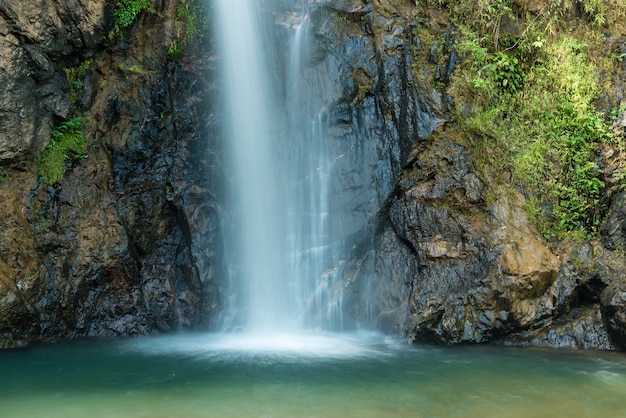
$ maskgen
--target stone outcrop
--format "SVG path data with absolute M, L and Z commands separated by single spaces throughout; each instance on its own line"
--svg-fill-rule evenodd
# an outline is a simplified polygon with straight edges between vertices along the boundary
M 168 49 L 175 37 L 174 24 L 177 2 L 162 2 L 155 14 L 140 16 L 141 23 L 159 36 L 130 27 L 121 39 L 107 48 L 103 43 L 111 28 L 109 2 L 4 2 L 0 2 L 0 44 L 7 46 L 0 78 L 9 87 L 0 97 L 0 160 L 12 162 L 1 174 L 0 263 L 0 347 L 20 346 L 34 342 L 81 337 L 111 337 L 208 328 L 219 310 L 215 275 L 219 272 L 217 234 L 218 227 L 215 183 L 208 180 L 219 164 L 215 135 L 206 129 L 216 89 L 209 56 L 189 53 L 176 64 L 168 60 Z M 49 186 L 41 182 L 31 156 L 49 142 L 51 125 L 72 115 L 68 84 L 59 64 L 70 66 L 98 51 L 84 79 L 84 89 L 78 105 L 82 107 L 88 148 L 86 157 L 73 164 L 58 185 Z
M 395 177 L 395 186 L 385 194 L 363 243 L 355 248 L 353 257 L 343 268 L 336 288 L 341 287 L 344 326 L 373 326 L 415 342 L 444 344 L 498 342 L 511 345 L 578 348 L 613 349 L 623 346 L 623 312 L 620 289 L 624 260 L 610 251 L 624 246 L 622 194 L 615 194 L 610 217 L 600 231 L 603 246 L 599 248 L 585 243 L 563 254 L 557 254 L 547 246 L 526 215 L 524 197 L 517 191 L 485 185 L 484 174 L 475 169 L 471 153 L 463 146 L 464 134 L 446 129 L 445 121 L 452 117 L 446 105 L 445 84 L 457 58 L 454 53 L 454 34 L 434 12 L 432 20 L 424 25 L 445 39 L 444 48 L 424 44 L 416 32 L 411 32 L 411 11 L 392 2 L 376 1 L 365 7 L 354 2 L 331 2 L 335 10 L 343 10 L 349 18 L 360 9 L 365 15 L 360 21 L 375 22 L 368 33 L 375 41 L 379 56 L 394 56 L 391 39 L 396 35 L 397 45 L 412 45 L 414 56 L 427 49 L 427 65 L 419 69 L 422 78 L 416 79 L 415 62 L 407 64 L 409 102 L 420 103 L 426 97 L 438 96 L 439 128 L 425 137 L 414 131 L 406 143 L 393 139 L 395 144 L 411 144 L 412 149 L 403 148 L 402 172 Z M 393 138 L 402 127 L 391 123 L 372 140 L 384 143 L 386 136 Z M 423 88 L 420 80 L 437 80 L 444 89 L 434 92 Z M 618 152 L 612 149 L 599 164 L 612 176 L 611 156 Z M 351 103 L 358 113 L 364 104 Z M 611 193 L 620 187 L 607 182 Z M 364 129 L 353 122 L 353 129 Z M 384 95 L 385 89 L 372 95 Z M 617 119 L 615 129 L 621 127 Z
M 107 19 L 107 2 L 103 0 L 95 1 L 58 1 L 49 0 L 40 2 L 0 1 L 0 66 L 3 70 L 0 74 L 0 85 L 4 86 L 0 100 L 0 163 L 29 158 L 44 148 L 49 140 L 52 127 L 55 123 L 68 117 L 72 106 L 68 95 L 69 85 L 58 64 L 65 63 L 69 66 L 79 65 L 75 61 L 81 54 L 94 50 L 104 39 L 109 23 Z
M 356 325 L 365 316 L 380 329 L 400 335 L 411 341 L 445 344 L 490 342 L 503 340 L 507 344 L 579 348 L 614 349 L 620 337 L 622 304 L 618 278 L 623 265 L 619 259 L 604 265 L 595 261 L 588 244 L 582 244 L 570 254 L 560 257 L 551 252 L 527 219 L 523 195 L 509 191 L 486 200 L 485 187 L 475 172 L 466 149 L 443 134 L 435 133 L 424 143 L 417 146 L 390 199 L 382 211 L 373 249 L 355 261 L 356 267 L 346 280 L 344 298 L 348 316 Z M 604 327 L 604 319 L 609 320 L 609 328 Z
M 621 279 L 614 282 L 604 290 L 600 296 L 604 316 L 608 332 L 611 336 L 614 343 L 621 349 L 626 349 L 626 280 L 623 276 Z
M 427 138 L 442 121 L 449 104 L 447 96 L 429 85 L 421 84 L 412 71 L 414 48 L 419 48 L 415 25 L 400 23 L 373 12 L 373 7 L 360 1 L 327 2 L 312 11 L 312 31 L 311 60 L 305 66 L 299 88 L 301 96 L 310 98 L 307 109 L 319 109 L 325 125 L 331 148 L 328 152 L 332 159 L 332 173 L 329 180 L 329 210 L 333 213 L 331 230 L 343 241 L 354 242 L 361 237 L 365 227 L 371 223 L 393 187 L 396 179 L 405 164 L 415 138 Z M 277 17 L 278 22 L 288 26 L 289 18 Z M 285 26 L 284 31 L 288 33 L 292 29 Z

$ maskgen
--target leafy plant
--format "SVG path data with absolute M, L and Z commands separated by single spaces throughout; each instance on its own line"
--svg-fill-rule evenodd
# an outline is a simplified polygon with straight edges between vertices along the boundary
M 174 61 L 180 59 L 182 52 L 181 43 L 177 40 L 175 40 L 171 45 L 168 52 L 169 59 Z
M 626 104 L 622 104 L 620 107 L 611 109 L 610 116 L 610 121 L 613 122 L 616 120 L 620 113 L 626 111 Z
M 491 59 L 493 67 L 492 77 L 497 85 L 502 91 L 514 93 L 521 89 L 525 81 L 525 77 L 518 59 L 510 56 L 502 52 L 497 52 Z
M 559 239 L 593 237 L 605 211 L 601 201 L 605 186 L 603 175 L 595 162 L 596 150 L 602 142 L 620 148 L 619 140 L 611 134 L 610 120 L 597 112 L 595 102 L 603 90 L 601 74 L 611 74 L 615 58 L 606 55 L 606 43 L 596 27 L 601 25 L 607 33 L 626 15 L 626 3 L 612 0 L 551 0 L 538 12 L 525 12 L 520 4 L 511 0 L 448 1 L 443 6 L 458 29 L 457 51 L 462 58 L 452 77 L 449 92 L 455 99 L 459 113 L 455 123 L 462 133 L 459 137 L 472 152 L 478 168 L 486 178 L 495 179 L 500 172 L 505 174 L 500 181 L 510 181 L 527 196 L 529 214 L 546 237 Z M 510 40 L 499 33 L 501 19 L 513 15 L 523 30 Z M 585 25 L 562 25 L 564 20 L 575 15 L 576 10 L 584 12 Z M 616 109 L 611 115 L 614 120 L 618 113 Z M 626 166 L 621 160 L 619 166 Z
M 209 26 L 211 15 L 211 3 L 206 4 L 191 0 L 180 0 L 176 10 L 175 28 L 177 33 L 176 38 L 171 45 L 169 51 L 169 59 L 176 60 L 180 58 L 188 41 L 192 38 L 202 39 Z
M 56 184 L 60 182 L 66 169 L 71 166 L 72 162 L 86 157 L 86 149 L 87 145 L 84 136 L 82 128 L 82 118 L 73 118 L 57 126 L 52 130 L 51 139 L 48 145 L 39 155 L 37 159 L 39 164 L 38 173 L 44 182 L 50 185 Z
M 114 5 L 113 10 L 114 26 L 109 36 L 110 39 L 117 37 L 123 29 L 133 24 L 137 16 L 142 12 L 149 12 L 154 13 L 155 11 L 154 7 L 151 1 L 147 0 L 117 0 Z
M 65 68 L 64 72 L 68 81 L 70 89 L 70 98 L 73 103 L 77 103 L 80 99 L 82 95 L 84 86 L 84 79 L 87 71 L 93 60 L 92 59 L 88 59 L 84 61 L 78 66 L 70 68 Z

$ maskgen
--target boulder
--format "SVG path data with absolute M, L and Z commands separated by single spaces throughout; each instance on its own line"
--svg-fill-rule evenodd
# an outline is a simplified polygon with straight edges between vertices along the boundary
M 509 346 L 579 349 L 612 350 L 616 349 L 615 345 L 611 342 L 603 321 L 599 304 L 594 305 L 573 313 L 570 318 L 561 318 L 546 326 L 510 334 L 504 338 L 503 344 Z

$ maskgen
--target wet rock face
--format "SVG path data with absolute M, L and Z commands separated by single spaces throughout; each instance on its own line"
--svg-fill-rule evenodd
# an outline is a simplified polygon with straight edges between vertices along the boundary
M 603 291 L 600 297 L 607 329 L 612 342 L 622 350 L 626 350 L 626 279 L 623 278 L 614 282 Z
M 142 103 L 134 103 L 132 99 L 115 99 L 109 103 L 105 113 L 112 107 L 126 110 L 108 122 L 114 131 L 124 129 L 125 145 L 117 144 L 112 153 L 113 182 L 117 197 L 117 213 L 126 233 L 131 257 L 147 314 L 151 319 L 151 327 L 164 332 L 182 328 L 207 327 L 217 314 L 213 281 L 218 222 L 213 190 L 207 180 L 216 162 L 207 150 L 217 151 L 217 146 L 207 144 L 212 139 L 199 129 L 205 128 L 205 118 L 210 110 L 208 90 L 196 73 L 177 67 L 169 67 L 167 73 L 139 93 Z
M 57 186 L 47 186 L 37 179 L 35 164 L 27 161 L 1 172 L 0 263 L 0 347 L 22 346 L 33 342 L 82 337 L 111 337 L 208 328 L 219 310 L 219 287 L 214 278 L 219 271 L 218 214 L 216 178 L 219 156 L 214 129 L 206 129 L 215 113 L 213 97 L 218 97 L 211 61 L 207 56 L 188 54 L 175 64 L 166 60 L 172 34 L 175 4 L 160 4 L 159 15 L 145 16 L 142 24 L 159 34 L 159 39 L 136 29 L 114 47 L 103 50 L 87 74 L 82 102 L 88 146 L 87 157 L 74 163 Z M 64 54 L 98 46 L 93 44 L 102 40 L 105 2 L 86 2 L 81 7 L 73 2 L 41 3 L 58 11 L 4 3 L 0 3 L 0 18 L 14 17 L 9 26 L 24 33 L 54 34 L 56 40 L 38 46 L 40 62 L 49 65 L 50 75 L 42 70 L 41 83 L 19 79 L 25 87 L 37 89 L 57 76 L 64 81 L 64 89 L 52 90 L 48 97 L 67 100 L 67 81 L 52 61 L 66 59 Z M 34 102 L 32 96 L 1 96 L 16 109 Z M 20 54 L 9 57 L 11 65 L 33 64 Z M 50 137 L 50 125 L 47 132 L 34 134 L 40 148 Z M 47 125 L 53 116 L 45 112 L 30 116 Z M 10 158 L 15 161 L 33 151 L 21 151 Z M 47 13 L 40 24 L 31 24 L 40 13 Z M 60 15 L 60 27 L 50 26 Z M 16 77 L 22 70 L 18 68 L 8 74 Z M 68 117 L 69 107 L 57 116 Z M 85 24 L 93 26 L 89 36 Z
M 546 295 L 556 282 L 558 271 L 554 256 L 537 239 L 521 241 L 514 232 L 508 233 L 507 228 L 528 228 L 524 224 L 525 216 L 518 202 L 504 199 L 493 206 L 492 212 L 486 210 L 484 203 L 486 188 L 474 172 L 470 160 L 463 147 L 438 135 L 417 147 L 412 154 L 414 158 L 402 175 L 385 214 L 388 220 L 376 244 L 376 251 L 394 259 L 396 253 L 409 257 L 417 268 L 404 270 L 402 286 L 395 291 L 396 299 L 404 301 L 406 317 L 396 316 L 399 321 L 393 328 L 402 329 L 408 339 L 440 343 L 480 342 L 492 340 L 515 328 L 549 315 L 552 308 L 550 298 Z M 385 268 L 375 267 L 375 282 L 397 281 Z M 374 308 L 376 315 L 385 315 L 390 309 Z M 397 234 L 398 240 L 388 239 L 389 234 Z M 360 287 L 355 279 L 353 286 Z M 366 270 L 364 277 L 372 273 Z
M 351 28 L 337 35 L 340 43 L 362 41 L 372 53 L 364 55 L 369 63 L 378 62 L 377 71 L 360 64 L 361 55 L 350 56 L 337 78 L 344 73 L 344 111 L 339 113 L 348 133 L 355 124 L 361 133 L 357 138 L 367 138 L 368 132 L 374 133 L 367 143 L 383 144 L 377 151 L 385 163 L 378 165 L 376 181 L 369 184 L 376 192 L 377 202 L 368 209 L 376 211 L 369 218 L 370 234 L 355 250 L 352 259 L 343 267 L 337 288 L 341 287 L 344 326 L 374 326 L 412 341 L 447 344 L 501 341 L 506 344 L 577 348 L 614 349 L 623 343 L 620 296 L 614 285 L 624 267 L 623 260 L 606 251 L 624 247 L 623 194 L 616 194 L 609 219 L 599 232 L 604 248 L 582 244 L 559 257 L 548 248 L 529 220 L 524 209 L 524 198 L 515 191 L 488 187 L 472 164 L 472 156 L 462 145 L 462 133 L 446 131 L 443 122 L 450 117 L 451 99 L 445 95 L 445 87 L 458 59 L 455 50 L 455 32 L 448 22 L 434 18 L 425 24 L 432 35 L 439 37 L 440 43 L 426 46 L 420 38 L 420 23 L 412 20 L 409 6 L 383 0 L 366 3 L 350 1 L 330 1 L 325 4 L 343 19 L 342 27 L 362 27 L 365 35 L 357 37 Z M 613 128 L 621 134 L 620 118 Z M 345 74 L 358 74 L 346 83 Z M 330 40 L 323 45 L 336 45 L 337 40 Z M 401 109 L 410 109 L 408 120 Z M 356 94 L 358 84 L 365 95 Z M 435 81 L 441 90 L 431 89 Z M 370 85 L 361 80 L 374 80 Z
M 310 49 L 311 60 L 303 64 L 300 92 L 302 96 L 312 98 L 307 108 L 319 110 L 319 115 L 302 115 L 294 117 L 317 118 L 323 122 L 331 148 L 328 152 L 332 159 L 329 190 L 329 211 L 334 214 L 330 221 L 335 223 L 329 228 L 344 240 L 354 242 L 361 238 L 392 189 L 396 178 L 405 164 L 415 138 L 425 138 L 441 123 L 447 104 L 443 95 L 434 88 L 419 83 L 412 71 L 414 49 L 419 47 L 419 39 L 415 36 L 415 22 L 388 19 L 382 15 L 377 7 L 358 1 L 325 1 L 315 5 L 310 17 L 312 30 Z M 286 26 L 285 33 L 290 31 L 288 17 L 277 21 Z
M 609 216 L 602 227 L 599 232 L 599 236 L 605 248 L 613 250 L 626 248 L 626 205 L 624 204 L 626 201 L 626 193 L 620 192 L 614 196 Z
M 129 141 L 152 138 L 135 144 L 131 152 L 125 145 L 112 152 L 100 142 L 95 142 L 87 158 L 65 175 L 60 187 L 54 188 L 38 183 L 34 172 L 12 172 L 2 180 L 2 233 L 0 237 L 0 346 L 6 347 L 81 336 L 102 337 L 123 336 L 188 329 L 207 328 L 218 311 L 214 278 L 216 267 L 217 213 L 209 195 L 213 193 L 203 179 L 198 178 L 212 158 L 203 152 L 208 136 L 200 138 L 193 127 L 200 125 L 194 118 L 207 107 L 200 101 L 190 106 L 188 99 L 197 93 L 196 76 L 178 67 L 162 73 L 159 85 L 147 85 L 139 96 L 150 103 L 135 109 L 135 113 L 121 113 L 117 122 L 125 125 L 131 118 Z M 169 116 L 165 121 L 156 120 L 155 125 L 145 124 L 147 111 L 167 111 Z M 101 141 L 111 141 L 110 133 L 104 133 Z
M 516 346 L 529 346 L 551 348 L 611 350 L 618 348 L 611 341 L 604 324 L 600 308 L 598 304 L 572 313 L 568 319 L 558 319 L 548 327 L 544 327 L 511 334 L 504 338 L 503 345 Z
M 0 74 L 0 85 L 4 86 L 0 100 L 0 162 L 14 161 L 30 157 L 45 147 L 50 137 L 51 128 L 58 120 L 67 118 L 71 109 L 71 103 L 68 96 L 69 86 L 57 63 L 66 60 L 73 61 L 83 52 L 94 48 L 104 37 L 107 25 L 105 9 L 107 1 L 50 1 L 30 2 L 6 1 L 0 3 L 0 67 L 4 69 Z M 68 62 L 75 66 L 79 62 Z
M 344 282 L 347 321 L 357 326 L 362 319 L 384 331 L 395 333 L 411 341 L 448 344 L 500 341 L 512 345 L 579 348 L 613 349 L 620 344 L 620 292 L 610 285 L 619 277 L 620 262 L 603 264 L 595 262 L 590 245 L 582 244 L 562 259 L 553 254 L 530 225 L 525 213 L 523 196 L 511 192 L 486 205 L 485 186 L 474 171 L 470 156 L 463 147 L 441 134 L 436 133 L 423 143 L 416 145 L 388 203 L 382 211 L 374 241 L 374 248 L 355 260 L 355 266 Z M 606 328 L 604 323 L 609 317 L 612 325 Z
M 457 61 L 455 30 L 444 21 L 421 22 L 413 18 L 411 5 L 381 0 L 365 3 L 358 1 L 322 1 L 312 16 L 315 32 L 311 46 L 313 58 L 304 71 L 305 88 L 326 102 L 310 106 L 323 111 L 334 148 L 331 154 L 341 156 L 333 165 L 331 201 L 332 213 L 339 223 L 332 228 L 354 245 L 353 258 L 339 269 L 334 294 L 342 308 L 343 326 L 373 326 L 409 340 L 447 344 L 503 341 L 508 344 L 579 348 L 613 349 L 612 335 L 604 325 L 607 311 L 600 301 L 600 293 L 619 276 L 620 261 L 603 262 L 585 244 L 558 258 L 546 245 L 526 216 L 524 198 L 515 191 L 489 189 L 473 165 L 472 156 L 460 143 L 457 131 L 448 135 L 441 127 L 450 116 L 451 100 L 444 91 Z M 615 203 L 613 214 L 600 233 L 608 248 L 618 248 L 623 240 L 621 205 Z M 426 27 L 440 42 L 427 46 L 419 36 Z

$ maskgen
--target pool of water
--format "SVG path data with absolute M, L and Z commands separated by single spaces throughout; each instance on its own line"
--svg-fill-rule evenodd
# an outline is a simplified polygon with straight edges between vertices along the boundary
M 579 352 L 478 346 L 447 348 L 403 345 L 375 334 L 359 334 L 257 335 L 228 335 L 206 334 L 134 339 L 109 342 L 78 342 L 14 350 L 0 351 L 0 417 L 89 417 L 394 417 L 626 417 L 626 355 L 618 353 Z

